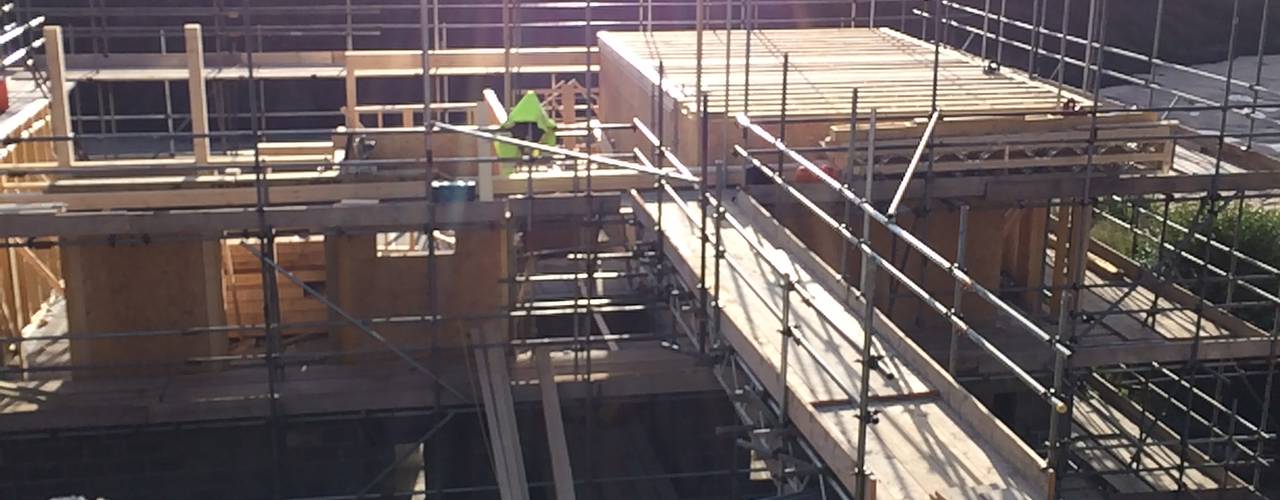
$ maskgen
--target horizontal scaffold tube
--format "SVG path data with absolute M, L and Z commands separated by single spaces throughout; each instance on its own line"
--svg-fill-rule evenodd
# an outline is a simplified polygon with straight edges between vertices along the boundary
M 1054 348 L 1060 355 L 1069 356 L 1072 351 L 1055 342 L 1054 337 L 1047 333 L 1019 311 L 1001 299 L 916 237 L 892 221 L 885 214 L 878 212 L 869 201 L 863 199 L 819 168 L 806 158 L 791 149 L 784 143 L 759 126 L 752 123 L 749 117 L 744 114 L 737 114 L 737 121 L 741 126 L 749 130 L 795 161 L 801 167 L 835 190 L 843 197 L 867 213 L 872 219 L 908 244 L 912 248 L 946 272 L 968 290 L 1007 315 L 1025 330 L 1047 343 L 1055 343 Z M 746 152 L 737 147 L 740 154 Z
M 966 323 L 952 310 L 930 295 L 918 284 L 911 280 L 890 262 L 874 252 L 867 241 L 859 238 L 806 197 L 794 187 L 789 185 L 778 175 L 757 159 L 746 155 L 740 146 L 734 146 L 738 153 L 746 158 L 771 180 L 780 186 L 852 244 L 856 246 L 870 259 L 876 262 L 878 268 L 882 269 L 942 316 L 955 328 L 982 349 L 1002 364 L 1039 396 L 1047 401 L 1057 413 L 1065 413 L 1067 406 L 1052 390 L 1044 386 Z M 1060 345 L 1055 344 L 1056 348 L 1063 349 Z

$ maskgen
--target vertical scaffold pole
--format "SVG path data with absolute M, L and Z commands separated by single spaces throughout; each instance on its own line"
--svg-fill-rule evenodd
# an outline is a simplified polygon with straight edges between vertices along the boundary
M 868 427 L 873 423 L 874 416 L 870 407 L 870 374 L 873 368 L 874 314 L 874 294 L 877 260 L 868 257 L 864 250 L 861 286 L 864 304 L 861 317 L 863 330 L 862 349 L 861 348 L 862 362 L 858 418 L 857 455 L 857 481 L 855 485 L 855 499 L 866 499 L 869 487 L 869 472 L 866 466 L 866 447 Z
M 961 205 L 959 212 L 959 221 L 956 259 L 951 265 L 960 271 L 964 271 L 969 213 L 969 205 Z M 963 331 L 953 326 L 950 338 L 948 360 L 948 370 L 952 376 L 956 376 L 959 341 Z M 957 279 L 954 284 L 951 310 L 949 314 L 962 319 L 961 307 L 963 295 L 963 287 Z
M 850 131 L 850 138 L 847 150 L 847 156 L 844 175 L 842 177 L 845 189 L 851 189 L 855 173 L 854 169 L 855 161 L 858 114 L 857 107 L 859 98 L 858 89 L 852 91 L 849 123 Z M 840 263 L 840 275 L 845 284 L 846 294 L 845 298 L 846 304 L 851 300 L 853 283 L 849 275 L 849 262 L 850 244 L 848 240 L 843 240 L 842 245 Z M 843 217 L 841 221 L 842 227 L 847 230 L 853 215 L 851 202 L 846 198 L 843 204 Z M 864 232 L 861 237 L 865 239 L 869 236 Z

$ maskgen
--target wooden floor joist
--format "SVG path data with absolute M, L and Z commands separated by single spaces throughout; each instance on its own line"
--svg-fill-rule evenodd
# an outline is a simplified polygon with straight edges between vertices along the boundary
M 600 33 L 600 117 L 610 122 L 638 117 L 652 126 L 664 117 L 663 141 L 683 160 L 693 162 L 700 150 L 699 96 L 706 97 L 707 154 L 716 159 L 729 152 L 738 137 L 734 117 L 741 112 L 768 123 L 765 127 L 792 146 L 841 145 L 848 143 L 848 124 L 856 90 L 860 126 L 864 126 L 873 109 L 878 115 L 878 141 L 918 143 L 924 124 L 935 108 L 944 116 L 941 136 L 984 136 L 985 143 L 939 149 L 933 171 L 1063 166 L 1083 163 L 1089 134 L 1078 127 L 1091 119 L 1092 99 L 1065 87 L 1031 77 L 1020 70 L 988 65 L 986 61 L 954 48 L 939 47 L 888 28 L 816 28 L 794 29 L 627 32 Z M 1115 110 L 1102 117 L 1106 136 L 1117 139 L 1101 143 L 1099 161 L 1135 163 L 1167 169 L 1173 146 L 1167 138 L 1171 124 L 1160 124 L 1155 114 Z M 900 172 L 907 159 L 890 162 L 888 173 Z M 772 118 L 788 117 L 785 136 Z M 844 165 L 841 154 L 834 154 L 831 164 Z M 703 41 L 701 61 L 696 47 L 699 35 Z M 624 148 L 648 145 L 622 142 Z M 1007 143 L 1033 141 L 1023 147 Z M 1062 142 L 1073 142 L 1072 148 L 1062 148 Z M 751 37 L 749 54 L 746 37 Z
M 784 55 L 789 61 L 787 108 L 788 116 L 848 115 L 854 88 L 859 90 L 859 110 L 877 109 L 882 117 L 924 117 L 932 110 L 934 46 L 887 28 L 758 29 L 751 33 L 749 102 L 744 102 L 748 84 L 746 31 L 703 31 L 702 89 L 708 96 L 709 112 L 732 114 L 747 111 L 753 116 L 776 116 L 780 110 Z M 1068 100 L 1087 106 L 1089 99 L 1027 78 L 1011 70 L 990 71 L 978 58 L 944 46 L 940 53 L 937 97 L 942 109 L 963 112 L 985 111 L 1044 112 L 1059 111 Z M 696 31 L 664 31 L 660 32 L 605 32 L 600 34 L 602 65 L 627 64 L 642 77 L 656 83 L 659 64 L 663 66 L 667 89 L 685 109 L 693 109 L 697 69 Z M 726 44 L 732 49 L 726 62 Z

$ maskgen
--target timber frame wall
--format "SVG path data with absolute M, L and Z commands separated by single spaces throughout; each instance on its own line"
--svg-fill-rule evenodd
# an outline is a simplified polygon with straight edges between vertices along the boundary
M 748 193 L 831 268 L 852 298 L 876 290 L 871 302 L 942 367 L 957 391 L 998 393 L 982 401 L 1045 467 L 1045 496 L 1067 498 L 1098 486 L 1118 493 L 1267 495 L 1278 322 L 1242 320 L 1280 311 L 1280 269 L 1239 250 L 1239 234 L 1210 232 L 1217 223 L 1274 200 L 1279 163 L 1255 145 L 1280 131 L 1280 121 L 1252 112 L 1280 107 L 1280 93 L 1232 66 L 1221 75 L 1161 60 L 1158 33 L 1150 56 L 1108 46 L 1108 0 L 1090 1 L 1088 33 L 1066 34 L 1043 15 L 1055 0 L 1037 0 L 1031 21 L 947 0 L 811 2 L 816 19 L 758 2 L 639 2 L 557 21 L 522 21 L 537 8 L 482 4 L 500 22 L 451 22 L 448 5 L 321 5 L 314 11 L 339 21 L 298 35 L 290 8 L 236 11 L 204 5 L 185 27 L 143 14 L 131 25 L 112 25 L 113 7 L 17 6 L 13 72 L 32 59 L 48 98 L 23 103 L 0 164 L 0 233 L 7 245 L 0 269 L 7 374 L 19 384 L 135 380 L 180 374 L 195 382 L 225 375 L 273 395 L 230 402 L 211 415 L 168 406 L 142 418 L 194 422 L 259 418 L 276 431 L 302 415 L 491 407 L 492 428 L 512 428 L 522 380 L 582 381 L 580 396 L 690 391 L 660 372 L 707 374 L 665 352 L 629 351 L 630 358 L 597 357 L 599 345 L 670 342 L 705 355 L 719 337 L 713 286 L 678 278 L 663 252 L 661 222 L 637 223 L 622 191 L 692 197 L 703 221 L 727 225 L 718 206 L 733 192 Z M 816 27 L 889 39 L 914 51 L 918 100 L 895 113 L 890 89 L 840 88 L 837 100 L 808 92 L 806 61 L 800 52 L 769 55 L 753 69 L 709 63 L 720 54 L 763 50 L 770 28 Z M 557 168 L 505 164 L 492 154 L 490 128 L 525 88 L 557 104 L 564 142 Z M 953 81 L 936 79 L 941 67 L 990 76 L 986 66 L 1050 98 L 1031 109 L 974 109 L 939 98 Z M 784 493 L 812 487 L 868 499 L 866 470 L 854 466 L 857 481 L 829 473 L 803 437 L 754 434 L 744 438 L 766 450 L 782 440 L 812 468 L 787 473 L 776 456 L 765 461 Z M 1112 69 L 1116 57 L 1194 76 L 1252 97 L 1243 104 Z M 498 486 L 511 499 L 524 474 L 518 439 L 493 438 Z M 282 89 L 318 87 L 333 82 L 328 101 L 306 110 L 268 109 Z M 678 36 L 676 60 L 632 57 L 621 51 L 628 28 L 632 42 Z M 133 137 L 168 145 L 154 159 L 101 151 L 83 144 Z M 114 112 L 134 84 L 166 94 L 164 112 Z M 313 363 L 349 397 L 331 404 L 289 368 Z M 416 394 L 373 398 L 380 386 L 343 370 L 394 366 L 386 375 Z M 65 334 L 21 332 L 64 296 L 69 328 Z M 1132 83 L 1149 92 L 1148 103 L 1120 103 L 1104 97 L 1104 79 Z M 69 361 L 32 365 L 23 346 L 69 343 Z M 636 334 L 603 331 L 637 313 L 670 330 Z M 1213 133 L 1196 132 L 1164 119 L 1218 113 L 1223 125 Z M 437 177 L 475 181 L 475 199 L 450 202 Z M 65 417 L 70 428 L 140 424 L 123 411 L 94 423 Z M 52 432 L 35 406 L 34 418 L 13 417 L 13 432 Z M 715 90 L 713 79 L 742 81 L 757 97 Z M 536 282 L 570 282 L 569 296 L 541 296 Z M 462 390 L 474 364 L 487 367 L 480 391 Z M 315 127 L 281 126 L 291 114 L 320 119 Z M 496 28 L 489 40 L 457 40 L 476 27 Z M 710 236 L 703 233 L 703 259 L 721 265 Z M 565 332 L 540 328 L 539 316 L 556 316 Z M 778 410 L 768 390 L 757 387 L 761 408 Z M 374 102 L 415 90 L 417 102 Z M 146 48 L 105 62 L 113 47 Z M 299 347 L 318 335 L 332 341 L 322 349 Z M 1194 211 L 1189 225 L 1174 220 L 1170 211 Z M 646 286 L 601 283 L 644 276 Z M 292 38 L 309 50 L 278 54 Z M 1009 394 L 1045 404 L 1009 406 Z M 555 358 L 548 346 L 572 346 L 571 355 Z M 1207 269 L 1190 278 L 1178 274 L 1189 265 Z M 10 413 L 31 410 L 30 401 L 16 401 Z M 708 359 L 742 369 L 732 357 Z

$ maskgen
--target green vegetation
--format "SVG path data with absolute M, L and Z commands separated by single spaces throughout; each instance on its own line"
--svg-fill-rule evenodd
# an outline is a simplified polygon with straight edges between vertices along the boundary
M 1280 209 L 1265 207 L 1248 201 L 1219 204 L 1216 216 L 1211 217 L 1207 202 L 1190 201 L 1169 203 L 1167 223 L 1162 220 L 1165 208 L 1163 201 L 1136 208 L 1132 204 L 1115 201 L 1101 204 L 1099 209 L 1116 220 L 1101 214 L 1096 218 L 1092 237 L 1165 277 L 1180 280 L 1183 287 L 1199 295 L 1201 285 L 1206 299 L 1215 304 L 1227 303 L 1229 294 L 1233 303 L 1264 301 L 1258 290 L 1275 295 L 1280 289 L 1280 284 L 1275 277 L 1248 278 L 1243 280 L 1257 289 L 1238 283 L 1231 287 L 1221 276 L 1234 266 L 1230 250 L 1234 244 L 1238 252 L 1257 261 L 1241 258 L 1234 259 L 1235 276 L 1270 274 L 1260 263 L 1280 269 Z M 1232 313 L 1265 330 L 1270 330 L 1275 319 L 1274 307 L 1259 305 L 1231 309 Z M 1158 247 L 1162 232 L 1166 244 L 1162 252 Z M 1208 236 L 1212 244 L 1203 237 L 1189 236 L 1189 231 Z M 1195 280 L 1203 278 L 1210 280 L 1202 284 Z M 1137 228 L 1136 232 L 1130 229 L 1130 224 Z M 1212 224 L 1204 224 L 1212 218 Z

